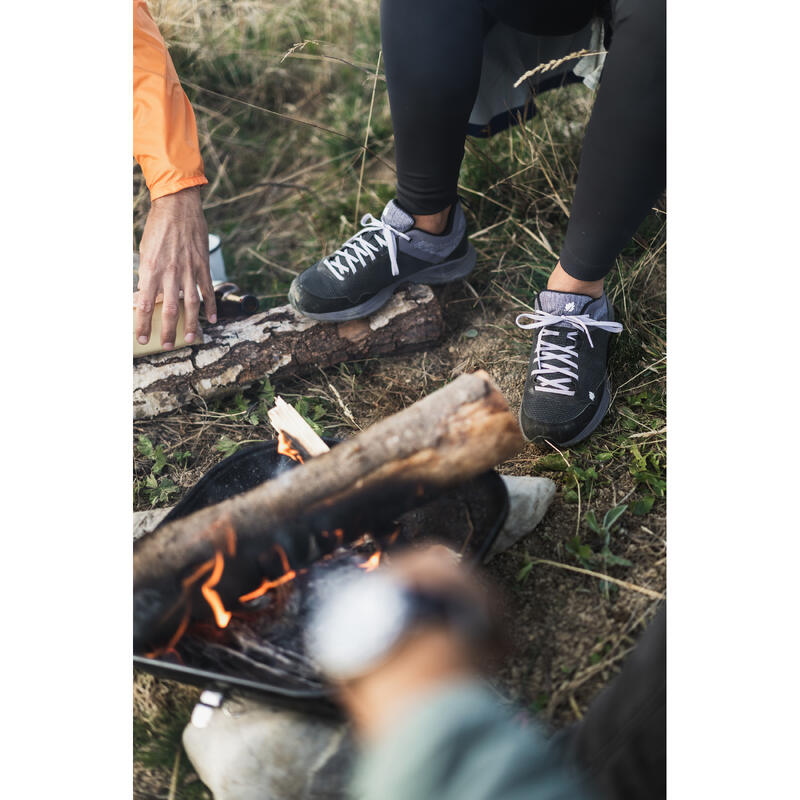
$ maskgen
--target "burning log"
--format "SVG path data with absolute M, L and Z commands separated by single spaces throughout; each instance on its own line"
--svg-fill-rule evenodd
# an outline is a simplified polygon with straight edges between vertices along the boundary
M 179 408 L 199 398 L 208 400 L 234 393 L 265 377 L 299 373 L 312 368 L 330 366 L 344 361 L 405 352 L 423 347 L 437 340 L 444 329 L 440 305 L 429 287 L 412 285 L 396 293 L 385 307 L 367 319 L 338 323 L 323 323 L 304 317 L 287 305 L 230 322 L 222 323 L 204 329 L 205 342 L 201 345 L 139 358 L 134 361 L 133 406 L 135 419 L 150 418 Z
M 310 461 L 240 495 L 167 524 L 136 541 L 134 548 L 134 625 L 136 644 L 140 648 L 155 641 L 175 640 L 189 623 L 189 593 L 201 594 L 221 628 L 228 624 L 230 606 L 234 608 L 292 580 L 298 572 L 338 547 L 370 533 L 376 538 L 392 529 L 392 522 L 401 514 L 478 475 L 519 451 L 523 443 L 519 427 L 505 400 L 485 371 L 463 376 L 406 409 L 386 419 Z

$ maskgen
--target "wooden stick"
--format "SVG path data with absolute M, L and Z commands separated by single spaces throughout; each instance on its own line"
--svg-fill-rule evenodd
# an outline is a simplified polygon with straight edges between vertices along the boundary
M 297 445 L 301 446 L 309 456 L 314 457 L 327 452 L 331 449 L 316 433 L 297 410 L 285 401 L 278 395 L 275 399 L 275 406 L 268 411 L 269 420 L 273 428 L 279 433 L 283 432 Z
M 178 746 L 175 755 L 167 800 L 175 800 L 178 780 L 182 747 Z
M 609 575 L 545 559 L 538 558 L 534 558 L 531 563 L 538 564 L 542 564 L 568 570 L 600 579 L 639 593 L 656 600 L 663 600 L 665 596 L 664 594 L 623 580 L 617 579 Z

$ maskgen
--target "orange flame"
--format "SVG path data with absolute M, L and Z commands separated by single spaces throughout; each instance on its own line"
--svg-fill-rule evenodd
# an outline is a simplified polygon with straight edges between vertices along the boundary
M 273 580 L 264 579 L 261 584 L 257 589 L 239 597 L 239 601 L 244 603 L 262 596 L 271 589 L 282 585 L 294 579 L 297 574 L 295 570 L 291 569 L 284 549 L 279 545 L 274 545 L 279 556 L 285 573 L 277 579 Z
M 369 572 L 375 569 L 379 566 L 382 555 L 381 551 L 377 551 L 368 559 L 362 563 L 357 566 L 363 569 L 367 572 Z
M 232 526 L 228 522 L 225 532 L 226 542 L 228 554 L 233 558 L 236 554 L 236 545 L 237 541 L 235 532 Z
M 163 649 L 163 652 L 172 652 L 176 655 L 178 655 L 175 649 L 178 642 L 182 637 L 188 627 L 190 620 L 190 614 L 189 609 L 187 609 L 182 619 L 180 624 L 169 641 Z
M 211 575 L 202 586 L 201 590 L 206 600 L 213 610 L 217 625 L 221 628 L 225 628 L 230 621 L 232 615 L 225 608 L 219 595 L 214 589 L 221 577 L 224 567 L 224 559 L 221 552 L 217 551 L 215 555 L 214 568 Z
M 272 581 L 265 579 L 262 583 L 259 588 L 249 593 L 239 597 L 239 601 L 244 603 L 262 596 L 271 589 L 282 585 L 292 580 L 296 577 L 296 573 L 293 569 L 279 578 Z
M 145 654 L 147 658 L 157 658 L 167 652 L 176 652 L 174 649 L 177 643 L 182 637 L 188 627 L 190 620 L 190 608 L 187 607 L 179 625 L 166 645 L 162 647 Z M 214 566 L 214 561 L 213 559 L 203 563 L 198 567 L 188 576 L 181 581 L 185 594 L 197 580 Z
M 226 610 L 220 596 L 213 588 L 218 584 L 225 566 L 222 550 L 217 549 L 214 558 L 207 561 L 196 567 L 192 573 L 182 579 L 183 592 L 185 600 L 193 585 L 206 573 L 211 570 L 211 574 L 201 587 L 201 592 L 213 611 L 217 625 L 221 628 L 225 628 L 232 618 L 232 614 Z M 187 604 L 184 615 L 169 641 L 165 646 L 144 654 L 149 658 L 156 658 L 167 652 L 172 652 L 179 657 L 175 647 L 186 631 L 191 621 L 191 607 Z M 237 543 L 235 531 L 229 522 L 223 522 L 224 530 L 225 548 L 231 557 L 235 556 Z
M 277 449 L 278 453 L 286 456 L 300 463 L 305 463 L 299 452 L 293 446 L 289 437 L 287 437 L 282 430 L 278 432 L 278 445 Z
M 175 649 L 177 642 L 181 639 L 189 624 L 190 618 L 189 608 L 186 610 L 178 627 L 166 645 L 149 652 L 145 653 L 145 657 L 153 659 L 157 658 L 166 653 L 170 652 L 180 659 L 179 655 Z
M 212 569 L 215 563 L 214 559 L 205 562 L 194 570 L 188 577 L 184 578 L 182 582 L 184 589 L 187 589 L 206 572 Z

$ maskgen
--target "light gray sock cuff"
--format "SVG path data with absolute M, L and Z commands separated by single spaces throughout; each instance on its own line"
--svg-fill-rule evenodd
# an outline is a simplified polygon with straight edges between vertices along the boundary
M 453 216 L 450 231 L 446 234 L 438 235 L 430 234 L 415 228 L 407 231 L 412 241 L 407 242 L 399 240 L 400 249 L 418 257 L 421 250 L 435 260 L 443 260 L 454 251 L 464 237 L 466 230 L 466 221 L 461 204 L 457 201 L 452 212 Z
M 436 235 L 414 228 L 414 218 L 399 206 L 395 200 L 391 200 L 386 206 L 381 216 L 382 220 L 398 231 L 405 233 L 409 236 L 409 240 L 397 237 L 397 246 L 400 251 L 421 259 L 435 263 L 446 259 L 455 249 L 461 241 L 466 231 L 466 221 L 460 202 L 456 201 L 450 231 L 446 234 Z
M 555 315 L 585 314 L 598 321 L 610 319 L 610 307 L 605 292 L 597 300 L 586 295 L 548 290 L 542 290 L 537 299 L 537 306 L 542 310 Z
M 381 219 L 395 229 L 402 232 L 406 232 L 414 226 L 414 221 L 413 217 L 400 207 L 394 199 L 387 204 L 382 213 Z

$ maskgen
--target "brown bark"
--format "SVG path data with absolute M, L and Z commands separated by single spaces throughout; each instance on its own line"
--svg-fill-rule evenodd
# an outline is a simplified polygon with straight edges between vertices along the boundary
M 312 528 L 322 519 L 332 525 L 363 525 L 363 516 L 401 513 L 483 472 L 518 452 L 523 444 L 520 428 L 506 401 L 485 371 L 461 377 L 416 403 L 303 464 L 254 489 L 166 525 L 137 541 L 134 547 L 134 587 L 185 573 L 186 569 L 213 556 L 214 550 L 231 550 L 230 537 L 233 530 L 240 551 L 261 543 L 268 549 L 274 532 L 308 519 Z M 313 546 L 299 550 L 309 559 L 315 554 Z
M 301 373 L 311 368 L 331 366 L 339 362 L 410 351 L 436 341 L 443 332 L 443 319 L 438 301 L 429 287 L 413 285 L 397 292 L 382 309 L 366 319 L 340 323 L 322 323 L 302 316 L 287 305 L 237 320 L 205 328 L 203 345 L 138 358 L 134 361 L 133 406 L 135 419 L 149 418 L 174 410 L 198 399 L 208 400 L 231 394 L 265 377 Z

